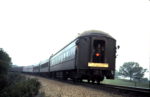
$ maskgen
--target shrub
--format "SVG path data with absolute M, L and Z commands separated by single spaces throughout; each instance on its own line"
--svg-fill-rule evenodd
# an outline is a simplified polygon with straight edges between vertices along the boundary
M 36 80 L 38 79 L 26 79 L 25 77 L 21 77 L 20 75 L 17 76 L 18 75 L 12 75 L 17 77 L 16 78 L 15 81 L 12 82 L 12 84 L 1 91 L 0 92 L 0 97 L 31 97 L 35 96 L 38 92 L 40 87 L 40 83 Z M 22 78 L 19 78 L 20 77 Z

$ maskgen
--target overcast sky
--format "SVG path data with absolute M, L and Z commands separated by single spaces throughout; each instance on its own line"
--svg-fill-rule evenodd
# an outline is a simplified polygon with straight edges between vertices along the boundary
M 26 66 L 36 64 L 43 60 L 48 58 L 51 54 L 56 52 L 59 50 L 71 41 L 81 33 L 85 31 L 94 29 L 103 31 L 108 33 L 112 36 L 117 40 L 117 44 L 121 47 L 118 51 L 118 55 L 116 64 L 117 68 L 125 62 L 132 61 L 137 62 L 145 68 L 150 69 L 150 0 L 1 0 L 0 3 L 0 47 L 4 49 L 12 58 L 12 63 L 21 66 Z

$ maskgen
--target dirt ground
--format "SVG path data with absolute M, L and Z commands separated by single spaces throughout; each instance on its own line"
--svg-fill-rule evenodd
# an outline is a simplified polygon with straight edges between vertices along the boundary
M 83 86 L 79 85 L 72 84 L 66 83 L 60 81 L 52 80 L 40 77 L 34 76 L 27 76 L 30 77 L 35 78 L 39 80 L 41 83 L 41 85 L 40 92 L 44 92 L 46 97 L 123 97 L 123 96 L 115 94 L 109 93 L 105 91 L 93 89 L 91 88 L 87 88 Z

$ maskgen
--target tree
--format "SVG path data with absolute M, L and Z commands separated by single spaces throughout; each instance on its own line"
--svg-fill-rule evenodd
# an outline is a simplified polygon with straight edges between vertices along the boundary
M 139 80 L 143 78 L 144 74 L 145 73 L 147 69 L 143 69 L 142 66 L 141 68 L 137 62 L 126 62 L 123 64 L 124 65 L 120 67 L 119 71 L 119 75 L 121 75 L 125 77 L 129 77 L 131 82 L 132 79 L 133 80 Z
M 1 48 L 0 49 L 0 90 L 6 85 L 7 77 L 7 73 L 9 69 L 9 68 L 11 65 L 11 59 L 7 53 Z
M 7 73 L 8 70 L 11 65 L 11 59 L 7 53 L 1 48 L 0 49 L 0 74 L 4 74 Z

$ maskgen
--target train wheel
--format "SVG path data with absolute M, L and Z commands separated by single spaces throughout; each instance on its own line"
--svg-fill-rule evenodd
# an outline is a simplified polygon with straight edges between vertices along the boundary
M 88 83 L 90 83 L 90 79 L 88 79 Z
M 104 77 L 100 77 L 100 79 L 98 80 L 103 81 L 104 79 Z
M 78 81 L 81 82 L 82 82 L 82 78 L 79 78 Z
M 95 80 L 93 78 L 92 80 L 92 84 L 94 84 Z
M 73 83 L 77 84 L 76 83 L 78 82 L 77 78 L 73 78 Z
M 98 78 L 97 83 L 98 84 L 100 84 L 100 80 Z
M 63 80 L 67 80 L 67 77 L 63 77 Z

